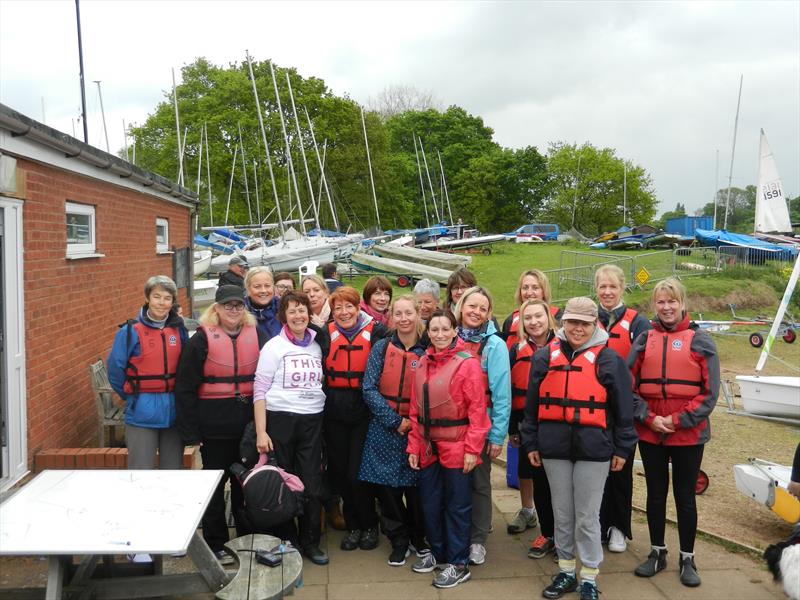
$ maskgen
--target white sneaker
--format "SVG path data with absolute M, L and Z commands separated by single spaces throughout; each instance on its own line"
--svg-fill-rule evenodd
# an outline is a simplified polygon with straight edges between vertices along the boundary
M 627 548 L 627 543 L 624 533 L 617 528 L 612 526 L 609 530 L 609 536 L 608 547 L 609 551 L 617 553 L 625 552 Z
M 469 560 L 469 564 L 478 565 L 484 564 L 486 555 L 486 550 L 484 545 L 475 543 L 470 545 Z

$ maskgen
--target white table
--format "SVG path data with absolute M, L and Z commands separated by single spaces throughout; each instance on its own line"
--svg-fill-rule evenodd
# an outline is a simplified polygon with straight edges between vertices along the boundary
M 99 598 L 131 598 L 219 590 L 230 579 L 196 530 L 212 494 L 222 475 L 222 471 L 200 470 L 52 470 L 41 473 L 0 506 L 0 555 L 46 555 L 49 561 L 46 598 L 61 598 L 65 576 L 72 563 L 72 555 L 86 556 L 67 586 L 74 592 L 91 594 Z M 155 555 L 155 576 L 90 579 L 100 556 L 147 553 Z M 186 575 L 162 575 L 160 555 L 188 553 L 200 572 Z

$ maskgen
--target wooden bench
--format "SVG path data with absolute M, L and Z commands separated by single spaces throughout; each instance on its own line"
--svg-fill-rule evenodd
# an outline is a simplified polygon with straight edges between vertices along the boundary
M 252 600 L 270 600 L 282 598 L 287 595 L 291 595 L 302 580 L 302 558 L 299 552 L 293 548 L 282 555 L 282 564 L 275 567 L 260 564 L 256 561 L 255 550 L 270 550 L 282 543 L 279 539 L 269 535 L 256 534 L 239 537 L 228 542 L 225 546 L 237 560 L 239 567 L 230 582 L 216 593 L 216 597 L 223 600 L 237 600 L 245 598 Z
M 117 405 L 114 401 L 114 392 L 110 384 L 104 360 L 100 359 L 89 366 L 90 375 L 98 414 L 98 444 L 102 448 L 107 446 L 106 428 L 111 428 L 110 440 L 114 439 L 117 427 L 124 427 L 124 407 Z

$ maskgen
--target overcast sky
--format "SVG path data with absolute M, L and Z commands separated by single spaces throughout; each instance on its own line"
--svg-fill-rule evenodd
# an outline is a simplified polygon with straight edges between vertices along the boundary
M 514 148 L 532 145 L 545 152 L 549 143 L 560 140 L 616 148 L 618 155 L 642 165 L 651 174 L 663 211 L 682 201 L 690 211 L 710 201 L 716 188 L 727 184 L 740 73 L 744 80 L 732 185 L 756 184 L 759 128 L 767 132 L 788 197 L 800 195 L 800 2 L 348 2 L 81 1 L 81 15 L 90 143 L 105 150 L 96 80 L 100 80 L 112 152 L 123 145 L 122 122 L 142 123 L 171 86 L 171 67 L 179 68 L 202 55 L 219 66 L 244 60 L 246 48 L 257 60 L 272 59 L 281 66 L 295 66 L 302 75 L 321 77 L 335 93 L 366 103 L 389 85 L 402 84 L 431 92 L 444 106 L 455 104 L 483 118 L 501 145 Z M 78 54 L 74 1 L 0 0 L 0 102 L 70 134 L 74 125 L 81 139 Z M 719 150 L 719 179 L 715 182 L 715 150 Z

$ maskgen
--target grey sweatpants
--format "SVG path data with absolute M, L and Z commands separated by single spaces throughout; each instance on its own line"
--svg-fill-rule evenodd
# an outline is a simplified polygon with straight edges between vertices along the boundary
M 127 424 L 125 426 L 126 443 L 128 450 L 128 469 L 143 470 L 155 469 L 156 455 L 158 451 L 160 469 L 182 469 L 183 442 L 177 428 L 150 428 L 138 427 Z
M 555 543 L 559 558 L 570 560 L 579 557 L 583 567 L 598 568 L 603 558 L 599 514 L 606 478 L 608 477 L 610 462 L 572 461 L 544 458 L 543 463 L 550 486 L 555 523 Z
M 492 521 L 491 459 L 487 456 L 487 445 L 484 445 L 481 455 L 481 464 L 474 468 L 471 474 L 472 495 L 471 544 L 480 544 L 485 545 L 488 536 Z

